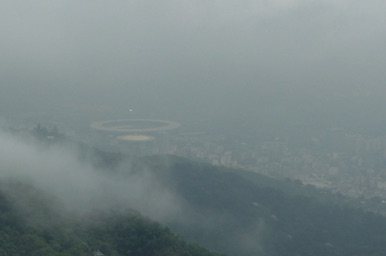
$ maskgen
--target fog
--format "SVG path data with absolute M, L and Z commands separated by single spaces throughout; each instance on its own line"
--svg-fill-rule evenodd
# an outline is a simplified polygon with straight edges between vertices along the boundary
M 196 140 L 181 140 L 180 151 L 211 157 L 210 162 L 235 167 L 250 167 L 267 175 L 302 179 L 311 174 L 354 196 L 370 191 L 362 181 L 367 179 L 365 172 L 374 174 L 374 191 L 379 192 L 378 182 L 384 180 L 386 140 L 370 140 L 366 136 L 386 137 L 384 110 L 386 106 L 386 30 L 385 1 L 331 0 L 207 0 L 150 0 L 90 1 L 58 0 L 18 1 L 2 0 L 0 11 L 0 121 L 6 120 L 7 126 L 17 127 L 22 134 L 39 123 L 48 127 L 56 126 L 71 139 L 90 141 L 91 125 L 97 121 L 134 118 L 176 121 L 181 124 L 180 133 L 225 135 L 246 134 L 244 138 L 227 149 L 226 141 L 218 145 L 206 137 L 200 140 L 210 145 L 187 150 Z M 85 214 L 95 211 L 116 211 L 134 209 L 154 220 L 216 231 L 214 223 L 219 217 L 194 208 L 163 185 L 148 171 L 128 173 L 130 164 L 126 161 L 119 168 L 123 173 L 114 175 L 98 170 L 89 162 L 80 160 L 73 148 L 54 145 L 47 148 L 0 131 L 0 180 L 28 184 L 58 200 L 66 212 Z M 266 232 L 264 221 L 259 219 L 249 229 L 233 235 L 230 247 L 260 252 L 265 250 L 259 239 Z M 102 134 L 107 144 L 115 134 Z M 333 132 L 316 136 L 312 132 L 326 130 Z M 266 144 L 251 143 L 255 138 L 270 142 Z M 159 140 L 158 150 L 162 152 L 163 141 Z M 225 224 L 232 217 L 222 216 Z M 12 197 L 6 186 L 0 187 Z M 298 150 L 291 149 L 292 145 L 300 145 Z M 166 135 L 165 152 L 169 149 Z M 251 147 L 243 150 L 250 141 Z M 358 190 L 344 190 L 352 187 Z
M 181 205 L 179 199 L 158 181 L 146 169 L 139 172 L 131 172 L 130 163 L 125 162 L 119 167 L 121 174 L 107 170 L 98 170 L 87 160 L 81 161 L 73 146 L 53 145 L 48 147 L 30 140 L 26 140 L 8 133 L 0 132 L 1 143 L 0 148 L 0 178 L 2 182 L 2 190 L 14 201 L 25 201 L 30 195 L 23 194 L 14 189 L 8 190 L 9 186 L 3 184 L 9 183 L 30 186 L 47 198 L 53 199 L 43 204 L 50 203 L 47 207 L 55 212 L 61 211 L 69 217 L 88 215 L 94 212 L 101 213 L 120 213 L 126 211 L 136 211 L 155 220 L 166 221 L 173 218 L 181 213 Z M 33 198 L 34 201 L 40 198 Z
M 201 243 L 214 250 L 225 251 L 229 253 L 241 251 L 262 252 L 261 238 L 265 232 L 263 219 L 259 218 L 254 222 L 248 224 L 247 229 L 237 229 L 234 233 L 221 236 L 225 241 L 218 239 L 218 229 L 224 226 L 230 227 L 235 220 L 236 216 L 231 215 L 228 210 L 224 212 L 193 204 L 177 192 L 174 186 L 170 184 L 171 180 L 166 182 L 162 177 L 167 170 L 161 170 L 168 167 L 170 159 L 164 157 L 162 163 L 150 170 L 144 162 L 138 165 L 132 165 L 129 158 L 121 160 L 116 168 L 99 168 L 91 161 L 94 156 L 90 148 L 90 152 L 85 152 L 87 147 L 78 148 L 74 143 L 61 143 L 47 144 L 31 136 L 20 133 L 16 134 L 0 131 L 0 188 L 1 196 L 6 198 L 17 211 L 17 216 L 21 216 L 26 223 L 32 223 L 32 226 L 54 227 L 60 223 L 71 223 L 93 224 L 100 219 L 95 217 L 109 217 L 126 214 L 134 213 L 171 226 L 183 234 L 193 234 L 197 231 L 204 234 L 205 239 L 198 238 Z
M 384 124 L 382 110 L 385 106 L 384 72 L 385 58 L 385 18 L 383 12 L 386 4 L 382 1 L 309 1 L 295 0 L 257 1 L 135 1 L 25 1 L 3 1 L 0 13 L 2 39 L 0 43 L 0 115 L 8 120 L 22 122 L 50 122 L 73 128 L 80 124 L 85 127 L 95 120 L 128 117 L 127 108 L 133 108 L 136 117 L 175 120 L 195 129 L 213 129 L 237 132 L 242 128 L 246 130 L 266 129 L 304 123 L 314 126 L 354 128 L 360 124 L 365 131 Z

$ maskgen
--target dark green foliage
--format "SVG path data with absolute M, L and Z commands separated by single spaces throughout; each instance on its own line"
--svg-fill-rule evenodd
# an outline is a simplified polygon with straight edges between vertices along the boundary
M 40 208 L 44 210 L 43 194 L 35 193 L 33 198 L 30 194 L 28 198 L 34 202 L 39 202 L 39 209 L 34 209 L 35 214 L 27 218 L 24 211 L 29 210 L 15 205 L 10 201 L 9 196 L 5 197 L 4 193 L 0 193 L 0 256 L 10 255 L 63 256 L 91 255 L 98 251 L 110 256 L 128 255 L 133 256 L 167 256 L 171 255 L 188 256 L 209 256 L 216 255 L 204 249 L 187 243 L 164 227 L 159 224 L 144 218 L 137 214 L 129 213 L 122 215 L 97 215 L 75 220 L 64 219 L 52 212 L 38 213 Z M 14 190 L 26 191 L 26 186 L 18 183 L 7 184 L 1 183 L 1 189 L 12 186 Z M 42 223 L 40 216 L 48 217 L 46 223 Z
M 180 238 L 172 233 L 166 228 L 157 223 L 146 220 L 139 216 L 135 215 L 130 216 L 121 216 L 109 217 L 109 220 L 103 222 L 103 224 L 95 225 L 89 230 L 90 241 L 93 241 L 95 247 L 115 248 L 118 255 L 150 256 L 155 255 L 159 256 L 176 255 L 186 256 L 191 255 L 200 255 L 205 256 L 214 255 L 197 246 L 192 245 L 185 242 Z

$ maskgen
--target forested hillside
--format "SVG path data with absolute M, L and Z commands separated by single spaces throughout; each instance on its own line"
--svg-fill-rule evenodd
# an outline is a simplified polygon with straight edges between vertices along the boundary
M 342 195 L 304 185 L 299 181 L 279 180 L 248 171 L 215 166 L 172 156 L 156 156 L 136 158 L 117 153 L 108 153 L 61 139 L 56 142 L 43 136 L 39 145 L 3 140 L 14 151 L 19 153 L 16 157 L 7 151 L 2 151 L 1 160 L 0 201 L 0 255 L 141 255 L 149 256 L 184 255 L 189 256 L 216 255 L 193 244 L 197 244 L 215 252 L 226 255 L 243 256 L 259 255 L 263 256 L 300 255 L 372 256 L 383 255 L 386 250 L 386 218 L 368 210 L 356 200 Z
M 167 256 L 171 255 L 202 256 L 212 256 L 216 255 L 198 246 L 190 244 L 175 235 L 167 228 L 157 223 L 143 217 L 135 211 L 129 211 L 123 214 L 106 213 L 98 212 L 85 216 L 63 216 L 52 208 L 52 198 L 48 198 L 39 191 L 32 187 L 17 183 L 7 183 L 1 182 L 1 190 L 7 189 L 7 195 L 10 190 L 18 194 L 22 193 L 25 197 L 20 199 L 0 193 L 0 255 L 30 255 L 43 256 L 56 255 L 60 256 L 71 255 L 102 255 Z

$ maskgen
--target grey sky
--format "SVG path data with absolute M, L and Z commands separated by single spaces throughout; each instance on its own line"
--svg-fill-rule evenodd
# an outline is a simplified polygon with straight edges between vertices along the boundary
M 257 118 L 267 115 L 285 116 L 302 110 L 317 109 L 312 115 L 342 107 L 346 112 L 357 111 L 359 104 L 371 106 L 370 111 L 384 107 L 382 103 L 386 95 L 384 66 L 386 61 L 385 45 L 386 41 L 385 2 L 378 0 L 368 2 L 347 0 L 306 1 L 298 0 L 254 1 L 250 0 L 232 1 L 227 0 L 197 1 L 54 1 L 43 0 L 39 1 L 3 1 L 0 10 L 0 32 L 2 36 L 0 43 L 0 97 L 1 114 L 33 112 L 48 108 L 55 114 L 53 109 L 80 104 L 94 106 L 102 103 L 113 112 L 132 104 L 144 114 L 168 118 L 178 118 L 185 115 L 224 118 L 229 114 L 246 113 L 246 117 Z M 265 113 L 254 116 L 255 111 Z

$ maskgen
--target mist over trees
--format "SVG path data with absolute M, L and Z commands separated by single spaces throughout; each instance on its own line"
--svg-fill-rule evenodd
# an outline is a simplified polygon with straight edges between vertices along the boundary
M 0 180 L 0 255 L 99 255 L 213 255 L 205 249 L 189 244 L 185 239 L 226 255 L 382 255 L 385 251 L 385 220 L 382 215 L 386 193 L 386 139 L 384 110 L 386 106 L 385 72 L 386 2 L 378 0 L 368 2 L 343 0 L 310 1 L 306 0 L 232 0 L 106 1 L 45 0 L 26 2 L 3 0 L 0 9 Z M 145 119 L 168 120 L 182 125 L 176 133 L 157 133 L 166 149 L 152 148 L 151 157 L 128 156 L 118 144 L 117 134 L 93 130 L 90 124 L 123 119 Z M 302 184 L 322 181 L 330 190 Z M 169 143 L 173 135 L 183 146 Z M 272 177 L 248 172 L 244 169 L 266 174 Z M 183 155 L 178 157 L 163 154 Z
M 280 180 L 244 170 L 215 166 L 182 158 L 164 155 L 135 158 L 124 155 L 115 158 L 111 153 L 100 151 L 81 144 L 80 159 L 74 149 L 80 145 L 61 141 L 47 143 L 46 138 L 34 135 L 36 128 L 29 133 L 39 139 L 32 140 L 7 133 L 2 134 L 1 158 L 0 209 L 2 252 L 6 254 L 15 253 L 19 255 L 85 255 L 99 252 L 105 255 L 215 255 L 193 243 L 198 244 L 218 253 L 228 255 L 297 255 L 301 254 L 324 255 L 381 255 L 385 250 L 385 237 L 386 219 L 381 215 L 371 211 L 360 201 L 326 190 L 304 185 L 300 181 Z M 40 127 L 41 131 L 51 130 Z

